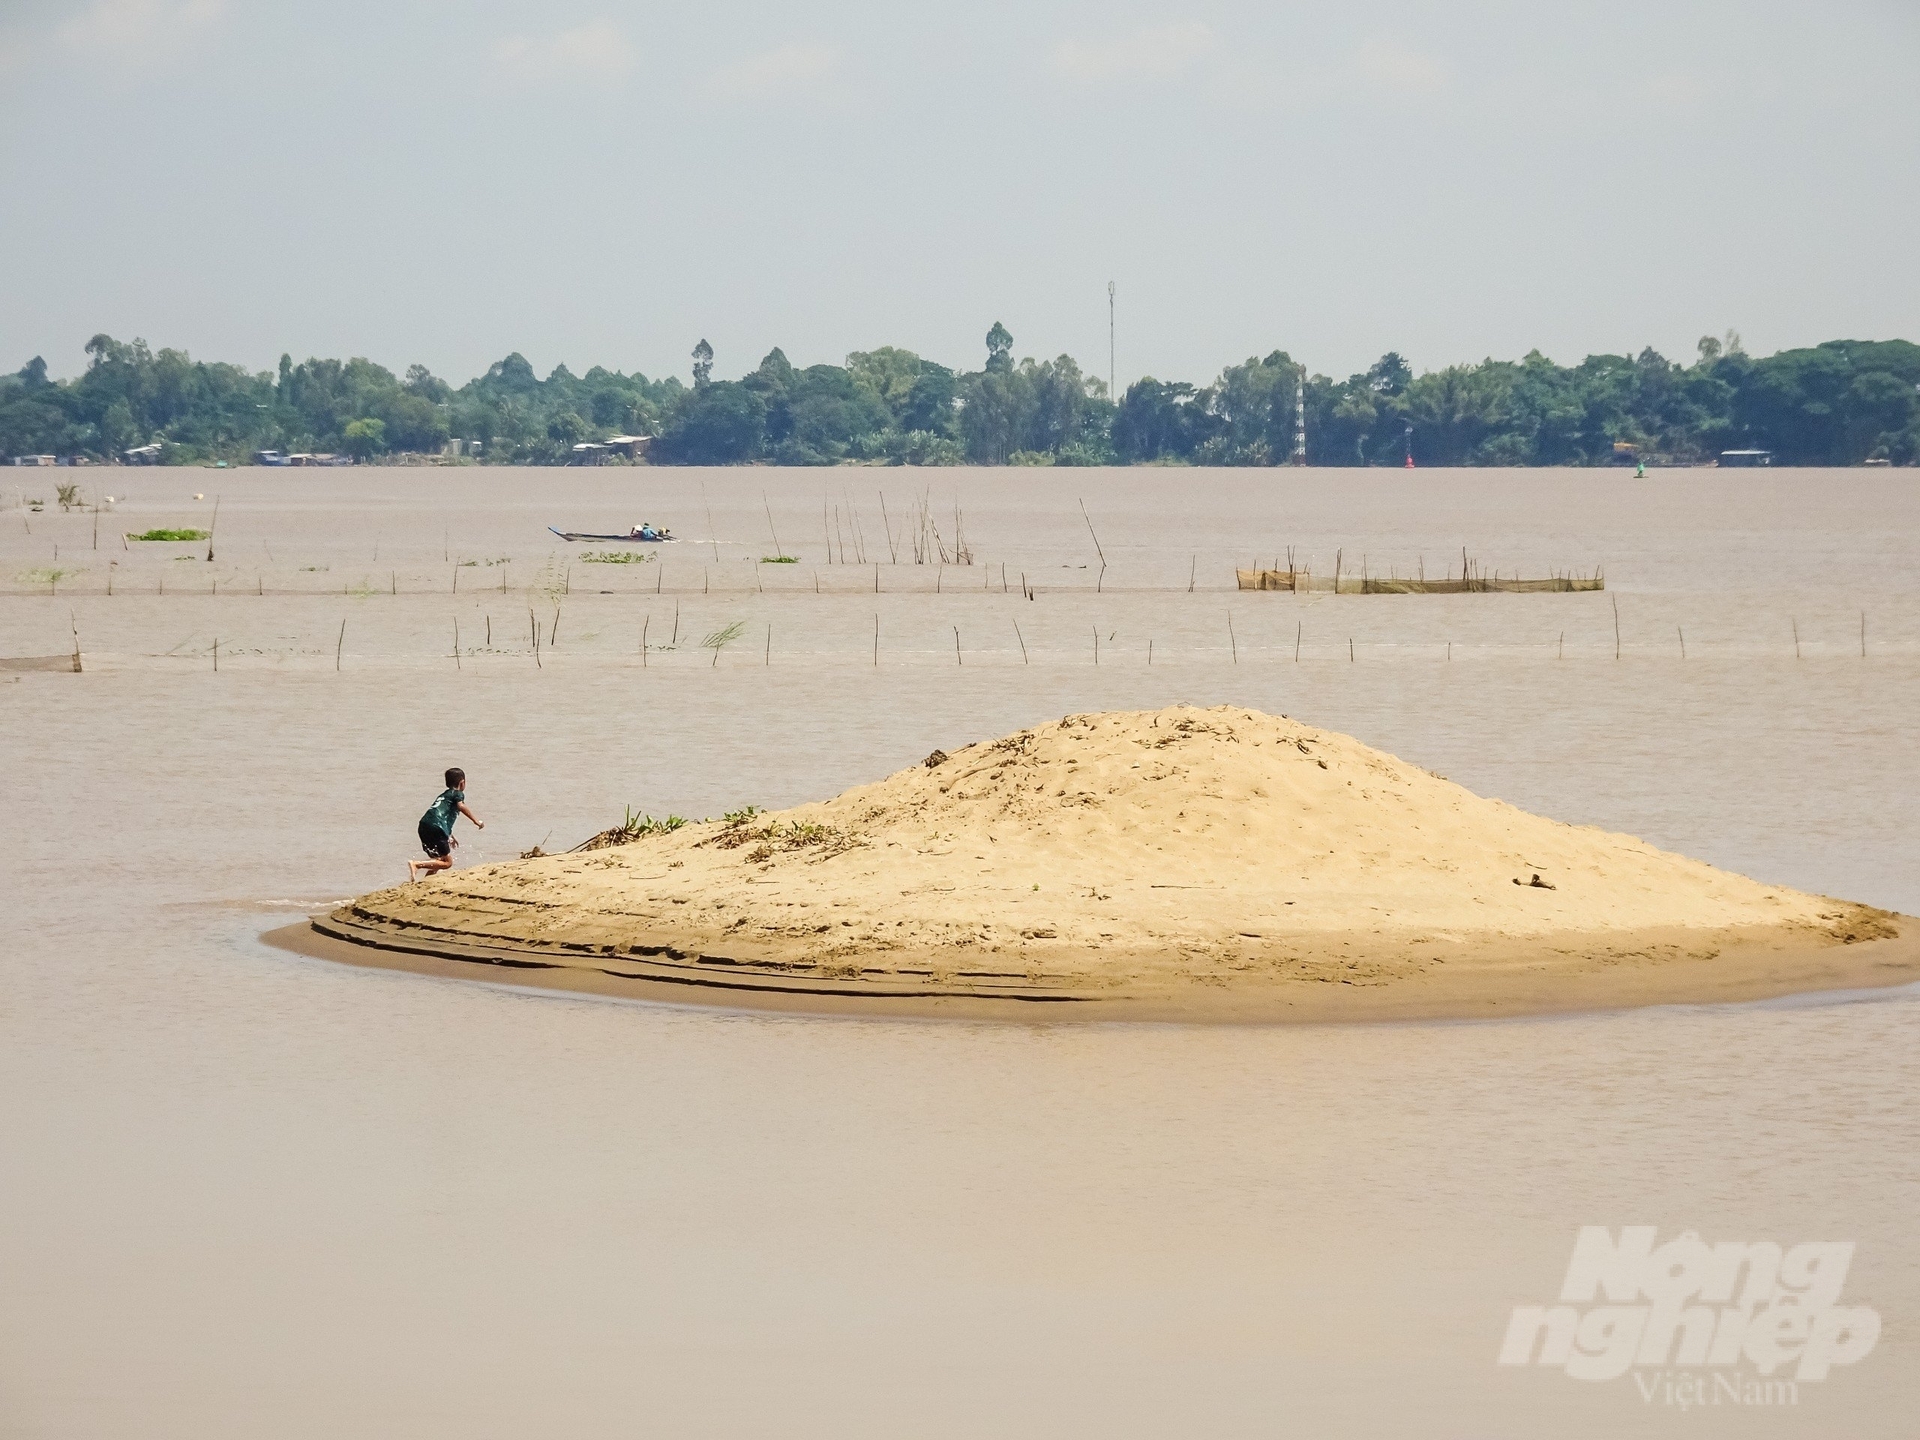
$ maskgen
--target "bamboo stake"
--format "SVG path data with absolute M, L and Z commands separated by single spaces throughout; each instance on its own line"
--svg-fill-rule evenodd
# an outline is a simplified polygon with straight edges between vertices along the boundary
M 715 560 L 718 561 L 719 557 L 717 538 L 717 533 L 715 529 L 710 505 L 704 481 L 701 481 L 701 489 L 703 504 L 709 523 L 709 532 Z
M 874 617 L 874 631 L 872 653 L 872 665 L 877 668 L 880 636 L 880 617 L 877 612 Z
M 213 640 L 213 671 L 218 674 L 219 666 L 219 642 L 216 635 Z
M 1197 554 L 1190 556 L 1190 575 L 1188 593 L 1193 593 L 1195 586 L 1197 567 Z
M 217 522 L 221 500 L 221 496 L 217 493 L 215 507 L 209 528 L 208 547 L 206 562 L 211 563 L 214 559 L 214 538 L 217 531 Z
M 81 649 L 77 628 L 77 618 L 74 612 L 70 607 L 70 624 L 74 645 L 72 661 L 73 673 L 83 673 Z
M 1099 665 L 1099 643 L 1097 626 L 1093 626 L 1093 649 L 1094 663 L 1096 667 Z
M 1610 597 L 1612 603 L 1613 621 L 1616 637 L 1616 661 L 1621 658 L 1621 642 L 1617 595 Z
M 1686 649 L 1683 628 L 1677 625 L 1676 628 L 1679 639 L 1680 654 L 1683 661 L 1686 659 Z
M 961 652 L 960 643 L 957 627 L 954 627 L 953 631 L 954 635 L 956 654 L 956 664 L 960 665 L 964 664 Z
M 1303 632 L 1303 622 L 1297 621 L 1296 628 L 1296 642 L 1294 650 L 1294 660 L 1296 664 L 1299 662 L 1302 636 Z
M 1150 637 L 1147 662 L 1150 667 L 1153 662 L 1153 650 L 1154 642 Z
M 643 628 L 640 651 L 644 669 L 647 665 L 648 644 L 647 642 L 648 630 L 650 626 L 650 612 L 643 621 Z
M 1801 650 L 1800 639 L 1797 627 L 1797 617 L 1792 619 L 1793 638 L 1796 660 L 1801 659 Z
M 1354 645 L 1353 637 L 1350 637 L 1349 643 L 1350 657 L 1350 662 L 1353 662 L 1355 658 Z
M 770 666 L 771 624 L 767 625 L 765 648 L 763 655 L 763 668 Z
M 490 613 L 488 613 L 485 618 L 486 629 L 485 634 L 485 645 L 487 649 L 491 650 L 491 632 Z
M 459 633 L 459 623 L 457 615 L 454 619 L 454 655 L 457 670 L 463 669 Z
M 342 667 L 342 658 L 346 620 L 342 619 L 336 646 L 336 669 L 337 673 Z
M 784 551 L 779 541 L 771 512 L 770 503 L 765 490 L 763 488 L 763 506 L 766 510 L 770 531 L 774 540 L 776 556 L 784 555 Z
M 1564 660 L 1564 630 L 1559 635 L 1557 659 Z
M 677 646 L 677 639 L 680 616 L 680 607 L 677 600 L 674 611 L 674 619 L 672 635 L 670 641 L 670 648 Z
M 1227 616 L 1233 664 L 1237 664 L 1237 638 L 1234 632 L 1230 610 Z

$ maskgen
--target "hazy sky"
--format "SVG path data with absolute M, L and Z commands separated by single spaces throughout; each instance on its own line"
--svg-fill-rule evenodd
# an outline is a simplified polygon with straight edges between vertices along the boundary
M 424 364 L 458 382 L 517 348 L 543 373 L 557 363 L 686 374 L 694 341 L 711 339 L 720 376 L 739 375 L 776 343 L 803 364 L 890 342 L 972 369 L 991 321 L 1006 323 L 1021 355 L 1070 353 L 1099 374 L 1107 369 L 1107 281 L 1119 285 L 1119 377 L 1210 378 L 1222 364 L 1277 348 L 1340 376 L 1395 347 L 1420 368 L 1540 348 L 1559 360 L 1649 345 L 1688 358 L 1699 335 L 1737 327 L 1756 353 L 1836 337 L 1920 339 L 1920 5 L 1911 0 L 1503 0 L 1217 3 L 900 3 L 362 0 L 0 0 L 0 368 L 43 353 L 57 375 L 76 372 L 96 331 L 267 368 L 285 351 Z

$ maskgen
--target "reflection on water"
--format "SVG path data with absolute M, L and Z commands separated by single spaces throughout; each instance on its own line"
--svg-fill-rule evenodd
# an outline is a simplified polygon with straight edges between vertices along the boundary
M 1916 504 L 1897 475 L 1145 474 L 638 472 L 225 477 L 216 570 L 301 594 L 185 594 L 211 567 L 122 551 L 113 594 L 0 597 L 0 654 L 57 653 L 74 611 L 90 673 L 0 680 L 9 945 L 0 948 L 0 1274 L 0 1432 L 25 1436 L 674 1434 L 1389 1435 L 1905 1434 L 1920 1278 L 1907 1228 L 1920 1152 L 1914 997 L 1490 1024 L 1270 1029 L 805 1021 L 572 999 L 332 966 L 259 946 L 274 913 L 396 880 L 441 767 L 462 764 L 487 832 L 470 832 L 462 863 L 580 838 L 631 805 L 691 815 L 821 796 L 924 755 L 1072 709 L 1231 701 L 1304 715 L 1532 809 L 1627 831 L 1770 879 L 1920 911 L 1913 765 L 1920 669 Z M 1554 1296 L 1577 1225 L 1636 1223 L 1730 1239 L 1857 1240 L 1847 1298 L 1883 1315 L 1880 1347 L 1767 1419 L 1723 1406 L 1682 1414 L 1632 1388 L 1493 1364 L 1511 1306 Z M 1605 565 L 1609 596 L 1294 597 L 1230 593 L 1231 565 L 1297 548 L 1407 569 L 1467 546 L 1502 571 Z M 881 485 L 932 482 L 984 564 L 931 572 L 820 565 L 820 499 L 858 510 L 872 559 Z M 549 598 L 543 528 L 657 522 L 705 536 L 704 481 L 721 547 L 650 562 Z M 36 516 L 30 536 L 0 516 L 0 581 L 86 546 L 89 517 Z M 194 519 L 189 487 L 162 472 L 130 478 L 129 528 Z M 757 580 L 764 487 L 792 567 Z M 696 641 L 738 617 L 748 629 L 717 663 Z M 1111 566 L 1099 577 L 1074 499 L 1084 493 Z M 561 627 L 534 667 L 526 610 L 545 626 Z M 684 648 L 654 653 L 678 603 Z

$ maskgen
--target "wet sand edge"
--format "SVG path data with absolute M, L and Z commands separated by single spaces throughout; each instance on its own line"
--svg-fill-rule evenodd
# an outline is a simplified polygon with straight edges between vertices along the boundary
M 1747 1003 L 1799 994 L 1879 990 L 1920 982 L 1920 921 L 1897 915 L 1901 933 L 1893 938 L 1847 943 L 1733 941 L 1711 955 L 1685 955 L 1635 963 L 1611 956 L 1600 963 L 1541 958 L 1541 947 L 1514 942 L 1484 966 L 1400 977 L 1374 984 L 1257 980 L 1242 986 L 1195 985 L 1182 990 L 1124 995 L 1064 991 L 976 995 L 881 992 L 855 981 L 771 987 L 750 976 L 629 974 L 594 964 L 591 956 L 562 958 L 525 952 L 466 953 L 424 939 L 397 943 L 370 936 L 350 939 L 316 928 L 329 917 L 317 916 L 263 933 L 261 940 L 278 949 L 353 966 L 578 994 L 761 1013 L 1040 1022 L 1068 1021 L 1255 1024 L 1437 1021 L 1565 1014 L 1679 1005 Z

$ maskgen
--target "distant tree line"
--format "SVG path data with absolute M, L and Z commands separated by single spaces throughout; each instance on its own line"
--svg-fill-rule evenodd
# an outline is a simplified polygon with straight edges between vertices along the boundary
M 894 347 L 849 354 L 845 363 L 796 367 L 776 348 L 740 381 L 713 380 L 714 353 L 704 340 L 694 349 L 691 382 L 594 368 L 577 377 L 562 364 L 543 379 L 515 352 L 457 389 L 416 364 L 402 378 L 368 359 L 281 361 L 275 373 L 193 360 L 184 352 L 94 336 L 84 374 L 54 381 L 39 357 L 0 381 L 0 455 L 53 453 L 103 460 L 154 442 L 167 462 L 243 461 L 258 450 L 348 453 L 360 459 L 442 451 L 452 437 L 478 442 L 487 463 L 558 464 L 575 457 L 574 446 L 622 434 L 655 436 L 647 459 L 670 464 L 1129 464 L 1276 465 L 1290 459 L 1303 380 L 1308 463 L 1325 466 L 1420 465 L 1588 465 L 1612 461 L 1621 442 L 1655 463 L 1698 463 L 1733 447 L 1771 450 L 1780 464 L 1831 465 L 1920 462 L 1920 345 L 1840 340 L 1754 359 L 1734 337 L 1701 340 L 1696 360 L 1683 366 L 1647 349 L 1636 356 L 1597 355 L 1564 367 L 1535 351 L 1520 361 L 1487 360 L 1418 374 L 1396 353 L 1345 379 L 1306 374 L 1283 350 L 1226 367 L 1209 385 L 1141 378 L 1116 400 L 1070 357 L 1015 360 L 1013 335 L 996 322 L 980 369 L 962 373 Z

